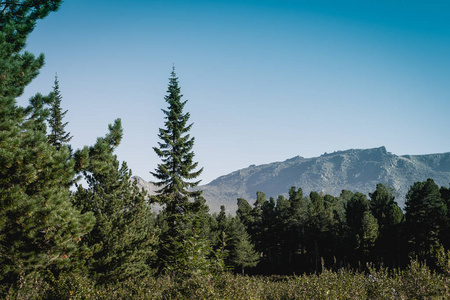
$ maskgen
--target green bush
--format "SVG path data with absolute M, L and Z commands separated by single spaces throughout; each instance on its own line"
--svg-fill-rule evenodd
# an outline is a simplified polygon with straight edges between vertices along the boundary
M 410 264 L 405 271 L 398 272 L 396 276 L 400 277 L 400 283 L 399 290 L 403 298 L 412 299 L 441 299 L 448 298 L 450 295 L 448 289 L 448 278 L 446 278 L 442 275 L 430 270 L 424 263 L 419 262 L 416 260 L 412 260 Z
M 450 276 L 446 273 L 437 273 L 431 270 L 423 263 L 413 260 L 408 268 L 403 271 L 391 270 L 383 268 L 378 270 L 369 266 L 367 273 L 356 272 L 347 270 L 334 271 L 326 270 L 319 274 L 295 276 L 244 276 L 233 274 L 228 272 L 189 277 L 182 280 L 166 275 L 150 277 L 143 279 L 130 279 L 112 284 L 104 285 L 97 285 L 93 282 L 82 272 L 60 274 L 57 279 L 49 276 L 30 276 L 22 280 L 20 286 L 6 287 L 6 299 L 184 299 L 259 299 L 263 300 L 276 299 L 450 299 Z

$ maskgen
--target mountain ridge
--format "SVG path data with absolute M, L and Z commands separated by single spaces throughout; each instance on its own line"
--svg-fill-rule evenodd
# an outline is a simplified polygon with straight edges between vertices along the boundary
M 203 190 L 203 194 L 212 212 L 219 211 L 221 205 L 225 205 L 227 212 L 234 214 L 237 207 L 237 198 L 243 198 L 252 203 L 256 197 L 256 191 L 263 191 L 267 197 L 275 197 L 287 194 L 291 186 L 302 188 L 304 195 L 308 195 L 312 191 L 338 196 L 343 189 L 367 194 L 375 190 L 376 184 L 381 183 L 392 186 L 397 193 L 396 198 L 399 205 L 403 208 L 406 194 L 413 182 L 422 181 L 432 177 L 439 186 L 448 186 L 450 179 L 450 152 L 420 155 L 396 155 L 389 152 L 383 147 L 364 149 L 352 149 L 326 153 L 318 157 L 306 158 L 299 156 L 292 157 L 284 161 L 250 166 L 219 177 L 207 184 L 196 188 Z

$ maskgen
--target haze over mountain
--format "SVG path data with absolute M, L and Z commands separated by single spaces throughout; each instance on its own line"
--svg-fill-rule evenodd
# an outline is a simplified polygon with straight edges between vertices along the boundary
M 220 177 L 205 185 L 198 187 L 203 190 L 203 194 L 212 212 L 218 211 L 221 205 L 225 205 L 227 212 L 234 214 L 237 207 L 237 198 L 243 198 L 253 204 L 257 190 L 265 193 L 267 197 L 276 197 L 280 195 L 286 195 L 290 187 L 294 186 L 302 188 L 304 195 L 308 195 L 312 191 L 338 196 L 343 189 L 366 194 L 374 191 L 377 183 L 382 183 L 392 186 L 397 193 L 396 199 L 400 207 L 404 208 L 405 196 L 412 183 L 432 178 L 439 186 L 448 186 L 450 182 L 450 152 L 438 154 L 418 155 L 406 155 L 398 156 L 387 151 L 385 147 L 369 149 L 353 149 L 331 153 L 312 158 L 294 157 L 281 162 L 275 162 L 258 166 L 253 165 Z M 146 183 L 142 178 L 138 178 L 140 185 L 154 191 L 153 185 Z

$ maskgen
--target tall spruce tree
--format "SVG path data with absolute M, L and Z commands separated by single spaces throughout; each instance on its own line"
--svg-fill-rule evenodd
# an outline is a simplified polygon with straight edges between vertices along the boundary
M 43 55 L 37 57 L 23 50 L 27 36 L 32 32 L 37 20 L 41 19 L 59 7 L 61 1 L 39 0 L 0 2 L 0 225 L 0 295 L 11 286 L 23 286 L 35 282 L 35 277 L 47 272 L 70 264 L 78 252 L 80 238 L 92 228 L 93 218 L 91 214 L 83 214 L 71 205 L 68 186 L 74 175 L 74 163 L 67 148 L 59 152 L 47 142 L 45 121 L 49 113 L 46 105 L 50 103 L 50 98 L 38 94 L 30 100 L 30 106 L 24 108 L 17 106 L 15 99 L 21 95 L 24 89 L 37 75 L 44 62 Z
M 175 214 L 184 215 L 188 213 L 190 207 L 189 198 L 197 198 L 201 195 L 201 191 L 193 191 L 189 189 L 197 186 L 201 181 L 189 181 L 198 177 L 204 169 L 202 168 L 194 172 L 199 163 L 193 161 L 194 153 L 192 150 L 195 138 L 188 134 L 193 124 L 188 124 L 190 113 L 184 113 L 183 110 L 187 100 L 182 102 L 182 96 L 174 68 L 173 68 L 169 82 L 168 90 L 164 100 L 168 103 L 168 110 L 162 110 L 165 115 L 165 129 L 160 128 L 158 136 L 162 142 L 158 142 L 158 146 L 153 148 L 157 155 L 162 159 L 162 163 L 157 166 L 156 171 L 150 173 L 159 180 L 156 185 L 161 188 L 157 191 L 159 200 L 166 205 L 166 212 Z
M 131 173 L 124 161 L 120 167 L 114 151 L 121 141 L 122 135 L 121 120 L 117 119 L 113 126 L 109 125 L 109 133 L 103 138 L 99 138 L 94 146 L 77 151 L 75 155 L 88 185 L 87 190 L 79 185 L 74 197 L 74 203 L 84 212 L 93 212 L 96 219 L 95 226 L 89 234 L 82 238 L 81 243 L 89 248 L 91 255 L 87 260 L 87 266 L 90 272 L 97 281 L 103 283 L 109 283 L 124 280 L 131 277 L 136 278 L 147 276 L 151 273 L 150 264 L 155 260 L 158 240 L 158 231 L 155 224 L 157 218 L 152 216 L 150 207 L 146 200 L 146 193 L 138 190 L 137 183 L 130 181 Z
M 70 136 L 70 132 L 65 132 L 65 128 L 69 122 L 62 122 L 67 110 L 63 112 L 61 106 L 62 97 L 59 88 L 59 83 L 57 75 L 55 75 L 55 79 L 52 96 L 52 102 L 50 110 L 49 127 L 50 125 L 50 133 L 48 137 L 49 143 L 60 149 L 62 145 L 67 143 L 73 138 Z
M 193 124 L 188 124 L 190 113 L 184 113 L 183 110 L 187 100 L 182 102 L 182 96 L 174 68 L 173 68 L 169 82 L 168 91 L 168 95 L 165 96 L 165 100 L 168 104 L 168 109 L 163 111 L 165 115 L 165 129 L 160 128 L 158 136 L 162 141 L 157 143 L 159 147 L 153 148 L 157 155 L 162 159 L 162 163 L 159 163 L 155 171 L 150 173 L 159 180 L 156 184 L 160 188 L 157 192 L 159 201 L 165 204 L 165 211 L 169 218 L 175 218 L 185 222 L 185 217 L 192 213 L 200 212 L 205 210 L 204 200 L 201 196 L 202 190 L 190 190 L 198 185 L 200 181 L 191 182 L 203 172 L 203 168 L 195 171 L 199 163 L 193 161 L 194 153 L 192 150 L 195 138 L 190 136 L 189 132 Z
M 159 188 L 156 198 L 165 205 L 164 212 L 167 219 L 168 230 L 161 233 L 162 249 L 159 254 L 163 268 L 168 267 L 174 269 L 179 269 L 176 265 L 183 261 L 177 251 L 188 231 L 194 236 L 202 239 L 201 225 L 206 219 L 205 215 L 208 210 L 201 190 L 190 190 L 198 185 L 200 181 L 192 181 L 200 175 L 203 169 L 195 170 L 199 164 L 194 161 L 194 154 L 192 150 L 195 139 L 188 134 L 193 124 L 187 124 L 191 114 L 182 112 L 187 101 L 182 101 L 182 96 L 174 68 L 173 68 L 169 82 L 168 90 L 164 100 L 168 103 L 168 110 L 162 110 L 165 115 L 165 128 L 160 128 L 158 136 L 161 140 L 153 149 L 162 161 L 151 174 L 160 181 L 155 183 Z M 209 252 L 201 255 L 209 256 Z

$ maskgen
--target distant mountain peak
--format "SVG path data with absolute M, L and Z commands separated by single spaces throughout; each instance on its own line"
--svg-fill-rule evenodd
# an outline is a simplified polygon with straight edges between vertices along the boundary
M 276 197 L 283 194 L 287 194 L 291 186 L 301 187 L 306 195 L 313 191 L 320 191 L 333 195 L 338 196 L 343 189 L 367 194 L 375 190 L 376 184 L 381 183 L 391 185 L 398 193 L 396 200 L 403 207 L 406 193 L 412 184 L 417 181 L 422 181 L 432 177 L 438 185 L 447 185 L 450 181 L 450 153 L 422 155 L 411 155 L 397 156 L 387 151 L 386 147 L 382 146 L 377 148 L 363 149 L 354 149 L 325 153 L 319 157 L 305 158 L 298 156 L 283 161 L 260 165 L 252 165 L 247 168 L 241 169 L 220 177 L 205 185 L 200 187 L 212 211 L 218 211 L 220 205 L 226 205 L 228 212 L 235 212 L 237 198 L 243 198 L 252 202 L 256 196 L 256 191 L 262 191 L 269 197 Z
M 157 189 L 156 185 L 151 182 L 148 182 L 146 181 L 142 178 L 138 176 L 132 176 L 131 179 L 133 181 L 137 181 L 137 183 L 138 187 L 143 188 L 146 190 L 149 195 L 153 195 L 157 194 L 155 192 L 158 188 Z

